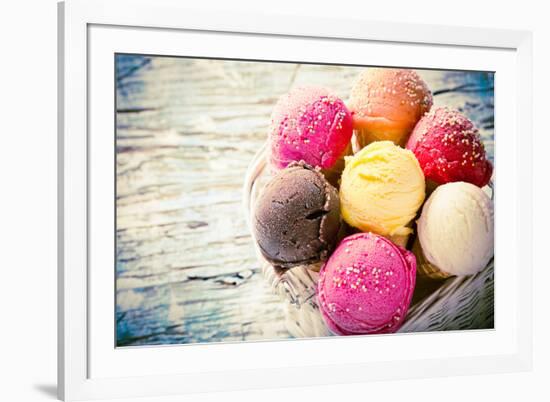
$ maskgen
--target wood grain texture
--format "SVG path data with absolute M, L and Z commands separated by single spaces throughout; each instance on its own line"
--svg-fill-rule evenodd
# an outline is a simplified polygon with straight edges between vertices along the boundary
M 249 162 L 266 138 L 272 108 L 278 97 L 295 85 L 324 85 L 346 100 L 354 78 L 362 69 L 354 67 L 302 65 L 119 55 L 117 59 L 117 115 L 116 146 L 117 150 L 116 305 L 117 341 L 118 346 L 276 339 L 292 337 L 285 324 L 284 307 L 263 277 L 246 224 L 242 204 L 244 175 Z M 491 74 L 421 71 L 435 95 L 435 103 L 460 108 L 479 125 L 489 155 L 493 156 L 493 80 Z

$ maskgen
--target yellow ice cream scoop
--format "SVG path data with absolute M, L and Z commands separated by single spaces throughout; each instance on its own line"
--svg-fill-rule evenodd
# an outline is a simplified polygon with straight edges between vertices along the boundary
M 345 158 L 345 168 L 342 175 L 340 190 L 341 213 L 344 219 L 348 224 L 363 231 L 370 231 L 385 236 L 406 235 L 412 232 L 411 228 L 406 227 L 415 217 L 425 198 L 425 181 L 423 173 L 415 156 L 411 151 L 402 148 L 389 141 L 378 141 L 370 144 L 353 156 Z

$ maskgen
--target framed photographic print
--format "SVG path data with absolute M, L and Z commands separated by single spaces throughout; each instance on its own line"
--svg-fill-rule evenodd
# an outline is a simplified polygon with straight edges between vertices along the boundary
M 359 21 L 327 21 L 296 17 L 207 14 L 185 8 L 176 1 L 69 1 L 59 4 L 59 213 L 59 393 L 64 400 L 164 395 L 182 393 L 527 370 L 531 365 L 531 34 L 527 32 Z

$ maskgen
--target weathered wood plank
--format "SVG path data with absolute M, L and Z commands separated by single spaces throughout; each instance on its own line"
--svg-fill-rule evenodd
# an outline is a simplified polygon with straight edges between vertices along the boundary
M 117 302 L 116 309 L 118 345 L 208 342 L 288 338 L 283 306 L 262 277 L 242 211 L 242 189 L 244 173 L 255 152 L 265 140 L 272 108 L 278 97 L 295 85 L 325 85 L 345 99 L 360 68 L 349 67 L 184 59 L 156 57 L 120 56 L 117 60 Z M 437 95 L 435 103 L 460 108 L 480 126 L 489 154 L 493 154 L 492 91 L 482 90 L 493 85 L 491 77 L 475 73 L 423 71 L 423 75 Z

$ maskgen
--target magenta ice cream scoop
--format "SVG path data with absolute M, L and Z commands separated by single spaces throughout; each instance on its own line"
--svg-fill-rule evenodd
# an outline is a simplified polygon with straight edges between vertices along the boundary
M 402 324 L 412 299 L 416 278 L 416 259 L 412 253 L 394 244 L 386 238 L 370 233 L 360 233 L 344 238 L 321 270 L 318 285 L 318 296 L 321 312 L 325 322 L 332 332 L 339 335 L 379 334 L 396 332 Z
M 351 139 L 353 127 L 352 116 L 343 101 L 324 88 L 314 87 L 298 87 L 279 99 L 273 111 L 269 137 L 271 152 L 271 165 L 278 170 L 284 168 L 293 161 L 303 161 L 312 166 L 324 169 L 330 169 L 342 155 Z

